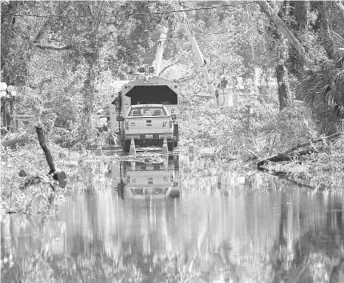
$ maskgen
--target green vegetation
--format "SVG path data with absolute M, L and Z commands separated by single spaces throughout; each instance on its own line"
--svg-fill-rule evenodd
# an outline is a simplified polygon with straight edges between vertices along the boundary
M 126 2 L 104 1 L 75 2 L 3 1 L 1 5 L 1 81 L 16 87 L 17 95 L 13 105 L 2 96 L 1 109 L 3 117 L 13 110 L 20 115 L 32 115 L 42 120 L 46 137 L 56 163 L 66 170 L 66 158 L 73 150 L 96 144 L 97 132 L 94 119 L 95 111 L 108 105 L 111 96 L 116 90 L 115 81 L 126 78 L 129 72 L 144 63 L 153 63 L 155 52 L 155 45 L 161 26 L 166 25 L 169 29 L 164 58 L 162 77 L 179 82 L 183 91 L 182 98 L 181 150 L 185 149 L 191 142 L 200 147 L 212 147 L 216 149 L 213 158 L 224 163 L 232 161 L 240 163 L 251 162 L 284 152 L 296 145 L 317 137 L 342 131 L 341 124 L 344 117 L 344 66 L 344 11 L 342 2 L 310 1 L 269 3 L 265 1 L 249 2 L 187 2 L 189 21 L 202 51 L 209 62 L 209 69 L 216 82 L 222 74 L 226 76 L 233 91 L 234 106 L 227 109 L 221 108 L 208 96 L 206 84 L 194 63 L 194 56 L 191 52 L 190 43 L 183 28 L 182 18 L 174 2 Z M 18 191 L 22 180 L 17 175 L 23 165 L 30 174 L 49 172 L 34 133 L 15 133 L 14 124 L 10 116 L 10 124 L 2 124 L 2 183 L 6 189 L 2 191 L 5 212 L 11 211 L 9 196 L 15 193 L 18 198 L 27 191 Z M 328 188 L 339 186 L 337 172 L 343 168 L 343 137 L 323 145 L 309 156 L 297 157 L 277 170 L 292 173 L 294 177 L 305 178 Z M 16 199 L 17 211 L 28 204 L 19 205 Z M 330 174 L 334 178 L 326 178 Z
M 37 142 L 33 140 L 37 137 L 31 135 L 29 141 L 26 145 L 13 149 L 9 148 L 3 149 L 1 153 L 2 171 L 1 185 L 2 199 L 2 213 L 23 213 L 29 215 L 39 213 L 43 215 L 53 213 L 64 200 L 67 194 L 67 188 L 60 188 L 58 182 L 48 175 L 48 168 L 43 151 L 42 151 Z M 49 146 L 57 167 L 64 169 L 69 178 L 68 181 L 72 183 L 76 176 L 80 155 L 76 152 L 71 152 L 52 143 Z

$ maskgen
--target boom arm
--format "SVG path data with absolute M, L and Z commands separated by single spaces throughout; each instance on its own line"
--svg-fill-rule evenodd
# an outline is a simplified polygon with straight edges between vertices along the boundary
M 212 96 L 216 99 L 215 91 L 213 86 L 212 83 L 213 82 L 211 79 L 207 69 L 207 63 L 203 56 L 201 51 L 198 45 L 195 37 L 192 32 L 185 12 L 181 3 L 180 1 L 179 4 L 180 6 L 183 11 L 181 14 L 182 14 L 184 19 L 185 29 L 190 39 L 192 46 L 192 50 L 195 55 L 202 73 L 202 74 L 206 81 L 208 86 L 208 89 Z
M 154 62 L 156 66 L 155 65 L 156 71 L 156 76 L 159 76 L 161 69 L 161 64 L 163 56 L 164 46 L 168 29 L 169 28 L 163 27 L 161 33 L 160 38 L 157 43 L 157 48 L 155 62 Z

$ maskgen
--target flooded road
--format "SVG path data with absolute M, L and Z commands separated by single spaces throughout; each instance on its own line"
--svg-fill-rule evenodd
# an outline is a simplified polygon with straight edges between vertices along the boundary
M 15 215 L 1 219 L 1 248 L 2 282 L 344 282 L 340 275 L 344 270 L 344 192 L 312 192 L 271 176 L 253 171 L 244 175 L 217 169 L 210 161 L 175 155 L 158 159 L 153 163 L 142 162 L 91 160 L 83 162 L 83 171 L 86 181 L 73 185 L 73 194 L 53 219 Z

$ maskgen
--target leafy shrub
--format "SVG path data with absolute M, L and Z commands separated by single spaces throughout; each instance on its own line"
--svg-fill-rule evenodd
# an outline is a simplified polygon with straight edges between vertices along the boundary
M 29 213 L 27 214 L 38 212 L 42 213 L 51 207 L 51 197 L 55 197 L 55 205 L 64 200 L 63 193 L 66 189 L 59 188 L 56 182 L 48 175 L 49 169 L 45 156 L 37 141 L 31 142 L 22 147 L 14 149 L 8 147 L 2 148 L 1 153 L 2 166 L 1 175 L 1 185 L 2 213 L 14 212 Z M 63 168 L 69 178 L 75 173 L 76 164 L 69 161 L 70 152 L 54 144 L 48 144 L 50 150 L 57 168 Z M 20 177 L 18 173 L 21 170 L 25 171 L 27 176 Z M 52 189 L 51 184 L 56 191 L 52 195 Z

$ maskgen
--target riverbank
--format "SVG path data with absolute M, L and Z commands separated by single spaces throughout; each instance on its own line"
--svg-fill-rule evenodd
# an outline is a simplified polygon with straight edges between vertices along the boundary
M 83 178 L 82 164 L 80 162 L 85 156 L 80 152 L 67 149 L 53 143 L 48 144 L 57 168 L 63 169 L 67 175 L 67 188 L 61 188 L 57 182 L 47 175 L 49 169 L 43 152 L 36 140 L 32 139 L 24 145 L 13 149 L 9 147 L 3 148 L 1 152 L 1 160 L 2 214 L 15 213 L 31 214 L 36 213 L 53 213 L 66 198 L 74 180 L 80 182 Z M 330 143 L 323 144 L 319 150 L 298 158 L 293 158 L 288 162 L 270 162 L 261 167 L 265 172 L 284 176 L 293 181 L 307 186 L 311 189 L 337 190 L 342 188 L 344 183 L 344 177 L 342 173 L 344 169 L 344 140 L 343 136 Z M 244 149 L 247 144 L 245 139 L 240 150 L 231 150 L 227 156 L 229 146 L 225 144 L 209 147 L 201 147 L 204 140 L 196 139 L 192 140 L 183 138 L 176 152 L 192 157 L 194 155 L 199 159 L 212 161 L 212 165 L 223 170 L 241 172 L 241 173 L 255 171 L 259 158 L 248 148 Z M 149 159 L 159 158 L 159 154 L 153 155 Z M 110 157 L 104 155 L 96 157 L 106 159 Z

